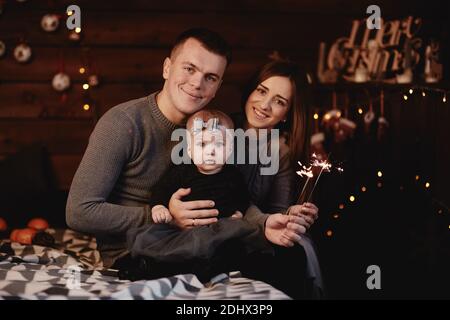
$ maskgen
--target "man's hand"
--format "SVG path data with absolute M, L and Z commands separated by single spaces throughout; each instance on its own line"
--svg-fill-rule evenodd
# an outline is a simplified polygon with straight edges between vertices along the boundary
M 171 220 L 172 222 L 172 216 L 169 211 L 165 206 L 161 205 L 155 205 L 151 210 L 152 215 L 152 219 L 154 222 L 155 223 L 169 223 Z
M 169 210 L 174 219 L 174 223 L 179 227 L 183 229 L 195 226 L 204 225 L 208 225 L 217 222 L 218 209 L 207 209 L 215 206 L 214 201 L 206 200 L 188 201 L 184 202 L 180 199 L 192 192 L 190 188 L 185 189 L 180 187 L 172 196 L 169 203 Z
M 310 225 L 304 218 L 293 214 L 289 215 L 286 215 L 279 213 L 275 214 L 272 214 L 267 218 L 265 228 L 265 235 L 268 240 L 274 244 L 286 247 L 292 247 L 295 243 L 300 241 L 301 237 L 300 235 L 305 233 L 307 229 Z

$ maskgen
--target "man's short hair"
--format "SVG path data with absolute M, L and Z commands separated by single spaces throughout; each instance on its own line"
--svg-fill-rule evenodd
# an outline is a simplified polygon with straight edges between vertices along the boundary
M 191 38 L 195 39 L 201 43 L 204 48 L 213 53 L 217 54 L 226 58 L 227 64 L 228 66 L 231 62 L 232 57 L 231 52 L 231 48 L 229 45 L 221 35 L 213 31 L 206 28 L 192 28 L 185 31 L 179 35 L 176 39 L 171 51 L 171 56 L 174 52 L 174 51 L 188 39 Z

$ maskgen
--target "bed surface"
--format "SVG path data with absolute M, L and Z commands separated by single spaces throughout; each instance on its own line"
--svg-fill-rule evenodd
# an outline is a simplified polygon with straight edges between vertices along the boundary
M 35 300 L 58 299 L 194 299 L 206 300 L 211 299 L 290 299 L 284 293 L 263 282 L 248 279 L 240 276 L 239 272 L 218 275 L 206 284 L 202 284 L 195 275 L 187 274 L 153 280 L 144 280 L 133 282 L 118 279 L 116 270 L 102 268 L 100 255 L 96 248 L 95 238 L 75 232 L 69 229 L 47 230 L 55 239 L 55 245 L 50 247 L 35 245 L 24 245 L 6 240 L 0 240 L 0 299 L 31 299 Z

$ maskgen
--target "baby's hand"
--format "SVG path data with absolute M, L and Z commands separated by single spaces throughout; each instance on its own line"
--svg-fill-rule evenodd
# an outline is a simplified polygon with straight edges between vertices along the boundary
M 168 222 L 172 221 L 172 216 L 167 208 L 162 205 L 157 205 L 153 207 L 151 211 L 152 213 L 152 218 L 155 224 L 156 223 L 170 223 Z
M 238 210 L 230 217 L 233 219 L 241 219 L 243 218 L 243 214 L 239 211 Z

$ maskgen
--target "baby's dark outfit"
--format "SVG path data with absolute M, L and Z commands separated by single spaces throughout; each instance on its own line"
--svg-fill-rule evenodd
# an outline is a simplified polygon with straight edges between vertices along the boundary
M 207 175 L 200 173 L 195 165 L 180 165 L 172 167 L 155 186 L 152 193 L 151 206 L 159 204 L 163 205 L 167 208 L 171 196 L 180 188 L 191 188 L 191 193 L 182 199 L 183 201 L 202 200 L 214 200 L 215 208 L 219 210 L 219 222 L 206 226 L 198 226 L 183 230 L 172 224 L 154 224 L 132 229 L 127 234 L 127 243 L 132 258 L 139 262 L 138 269 L 141 275 L 134 275 L 134 279 L 141 278 L 155 278 L 183 273 L 195 273 L 201 281 L 207 281 L 213 276 L 221 272 L 232 271 L 227 269 L 227 261 L 234 253 L 244 255 L 266 247 L 267 243 L 263 236 L 257 227 L 242 219 L 224 219 L 239 211 L 244 214 L 250 204 L 246 185 L 238 169 L 232 166 L 225 165 L 220 172 L 212 175 Z

